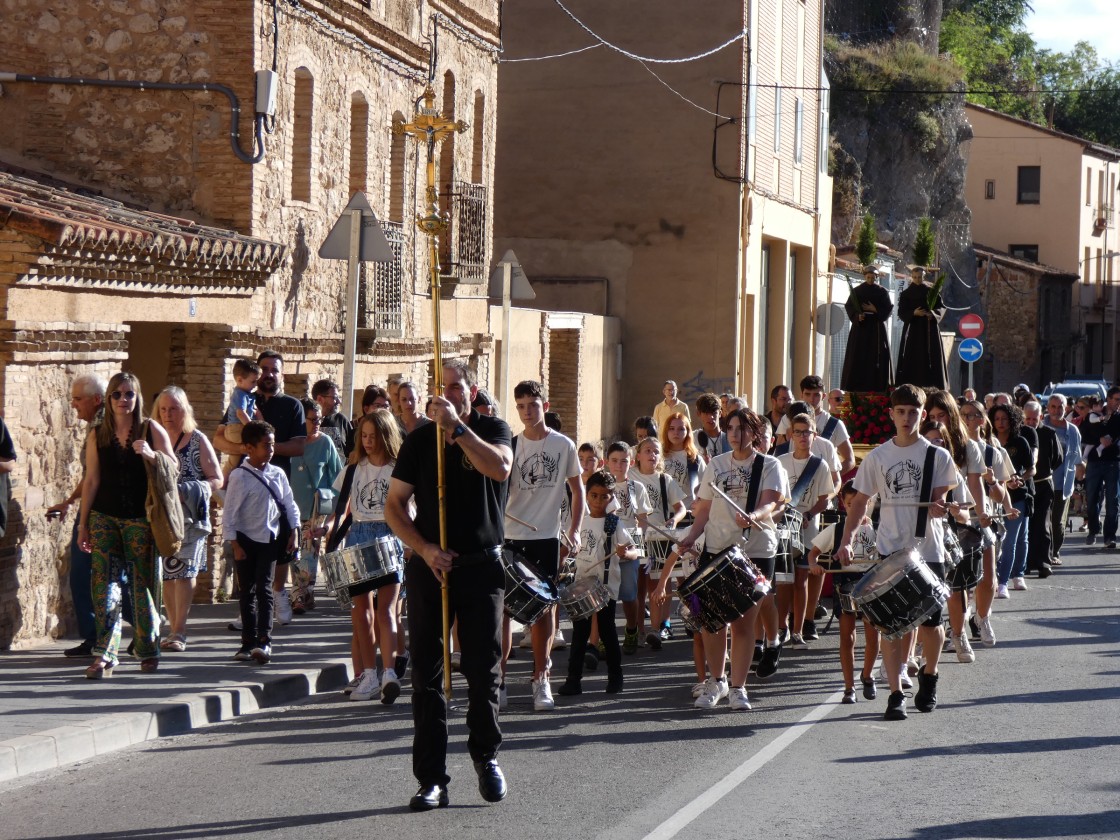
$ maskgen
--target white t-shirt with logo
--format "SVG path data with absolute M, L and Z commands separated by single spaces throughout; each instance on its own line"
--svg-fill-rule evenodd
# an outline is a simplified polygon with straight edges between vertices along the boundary
M 371 464 L 366 459 L 356 465 L 350 493 L 349 505 L 352 517 L 354 522 L 385 522 L 384 509 L 395 461 L 379 467 Z M 347 470 L 343 469 L 338 475 L 333 486 L 340 493 Z
M 848 441 L 850 437 L 845 425 L 838 417 L 830 438 L 824 438 L 824 431 L 828 423 L 832 419 L 832 415 L 826 411 L 821 411 L 815 415 L 817 438 L 828 440 L 836 447 Z M 789 437 L 790 422 L 788 416 L 783 416 L 774 434 Z
M 817 504 L 821 495 L 831 495 L 838 489 L 834 484 L 828 463 L 822 460 L 815 472 L 797 499 L 792 499 L 793 506 L 803 514 Z M 779 460 L 786 472 L 791 490 L 795 487 L 812 458 L 811 456 L 803 460 L 797 459 L 791 452 L 779 456 Z M 819 514 L 805 520 L 805 526 L 812 536 L 818 531 Z
M 885 556 L 914 546 L 926 563 L 941 563 L 943 555 L 943 522 L 939 519 L 929 517 L 924 538 L 920 540 L 915 536 L 927 449 L 934 445 L 920 436 L 915 443 L 901 448 L 891 439 L 872 450 L 860 465 L 854 480 L 855 489 L 867 495 L 878 494 L 885 504 L 881 507 L 877 544 L 880 555 Z M 935 447 L 931 492 L 939 487 L 952 487 L 957 483 L 958 473 L 949 453 L 940 447 Z
M 649 515 L 653 510 L 645 484 L 633 477 L 633 469 L 625 482 L 617 482 L 614 491 L 614 498 L 608 506 L 607 511 L 619 517 L 619 527 L 626 530 L 631 537 L 632 542 L 637 542 L 636 537 L 639 531 L 637 517 L 642 514 Z
M 634 544 L 629 535 L 619 522 L 611 539 L 609 562 L 609 568 L 606 568 L 607 550 L 607 537 L 604 530 L 606 518 L 594 518 L 590 516 L 584 516 L 580 530 L 580 549 L 573 559 L 576 580 L 594 578 L 602 581 L 606 573 L 606 583 L 614 600 L 618 599 L 621 578 L 620 565 L 621 559 L 615 552 L 619 545 L 628 546 Z
M 877 563 L 876 544 L 876 533 L 870 522 L 863 522 L 855 532 L 851 543 L 852 557 L 851 565 L 844 567 L 844 571 L 859 574 L 864 573 L 869 570 Z M 838 537 L 836 532 L 838 523 L 833 523 L 820 532 L 812 541 L 812 546 L 818 548 L 823 555 L 831 556 L 833 549 Z
M 537 527 L 536 531 L 509 518 L 505 521 L 505 536 L 510 539 L 526 540 L 558 538 L 564 509 L 568 505 L 566 490 L 568 478 L 580 477 L 581 471 L 575 445 L 570 439 L 549 428 L 541 440 L 530 440 L 524 434 L 517 436 L 509 485 L 509 496 L 506 508 L 508 514 Z
M 689 474 L 687 451 L 679 450 L 670 453 L 666 453 L 663 460 L 665 472 L 675 480 L 684 492 L 686 508 L 690 508 L 696 496 L 696 491 L 699 485 L 699 477 L 704 467 L 702 457 L 696 465 L 694 474 Z
M 654 473 L 647 475 L 636 470 L 631 472 L 632 478 L 644 486 L 648 495 L 651 511 L 647 516 L 647 521 L 665 530 L 667 524 L 664 512 L 667 510 L 671 519 L 676 503 L 684 501 L 684 493 L 680 486 L 672 477 L 665 473 Z M 664 540 L 663 536 L 648 528 L 644 534 L 644 541 L 657 540 Z M 661 486 L 663 476 L 667 495 L 663 505 Z
M 751 472 L 756 459 L 763 458 L 763 463 L 756 506 L 765 491 L 771 490 L 783 497 L 789 493 L 785 473 L 777 458 L 755 452 L 745 461 L 734 460 L 732 451 L 715 457 L 707 466 L 702 475 L 697 497 L 712 503 L 704 533 L 706 550 L 714 555 L 740 542 L 744 530 L 736 523 L 736 512 L 726 500 L 712 489 L 714 485 L 728 495 L 741 508 L 750 514 L 747 504 Z M 774 556 L 777 546 L 776 526 L 773 517 L 766 517 L 751 528 L 743 550 L 750 558 L 768 558 Z

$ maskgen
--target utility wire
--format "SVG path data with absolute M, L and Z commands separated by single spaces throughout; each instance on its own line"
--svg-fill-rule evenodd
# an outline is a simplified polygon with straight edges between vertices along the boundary
M 504 58 L 500 59 L 500 63 L 515 63 L 547 60 L 566 57 L 598 48 L 603 44 L 597 43 L 585 47 L 562 53 L 533 57 L 511 58 Z

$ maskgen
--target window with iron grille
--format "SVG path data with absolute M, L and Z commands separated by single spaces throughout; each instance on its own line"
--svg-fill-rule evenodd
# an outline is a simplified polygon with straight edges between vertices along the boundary
M 403 319 L 404 277 L 402 256 L 405 236 L 403 223 L 386 221 L 381 224 L 395 258 L 389 262 L 362 263 L 362 276 L 360 310 L 364 315 L 364 327 L 375 330 L 378 337 L 403 337 Z M 373 281 L 371 286 L 369 279 L 372 275 Z
M 443 276 L 451 277 L 461 283 L 481 283 L 485 278 L 485 266 L 486 258 L 485 237 L 487 202 L 487 189 L 485 185 L 457 181 L 452 184 L 450 199 L 450 227 L 441 244 L 441 272 Z

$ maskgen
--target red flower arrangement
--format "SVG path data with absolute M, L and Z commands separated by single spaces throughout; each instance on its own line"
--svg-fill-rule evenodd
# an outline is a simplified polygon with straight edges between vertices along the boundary
M 852 443 L 857 444 L 877 445 L 891 438 L 896 431 L 890 416 L 889 395 L 880 393 L 862 393 L 848 392 L 837 416 L 845 423 Z

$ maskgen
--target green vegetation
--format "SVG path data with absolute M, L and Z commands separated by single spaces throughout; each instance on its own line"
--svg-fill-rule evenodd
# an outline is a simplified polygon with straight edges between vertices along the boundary
M 874 217 L 869 212 L 864 215 L 862 222 L 856 248 L 856 255 L 862 265 L 868 265 L 872 264 L 877 255 L 877 248 L 876 244 L 877 236 Z
M 914 264 L 924 266 L 929 266 L 933 264 L 935 243 L 930 217 L 922 217 L 919 221 L 913 251 Z
M 1029 0 L 963 0 L 945 14 L 941 24 L 940 51 L 950 54 L 965 76 L 971 102 L 1104 144 L 1120 147 L 1120 66 L 1101 60 L 1092 46 L 1081 41 L 1068 53 L 1040 49 L 1022 24 L 1029 9 Z
M 935 109 L 943 99 L 943 92 L 959 85 L 964 76 L 958 64 L 931 55 L 913 42 L 898 40 L 862 45 L 852 45 L 830 36 L 826 38 L 826 50 L 829 60 L 828 71 L 833 88 L 845 104 L 861 104 L 865 107 L 878 107 L 889 101 L 905 101 L 913 112 L 927 112 Z M 891 94 L 906 93 L 905 99 Z

